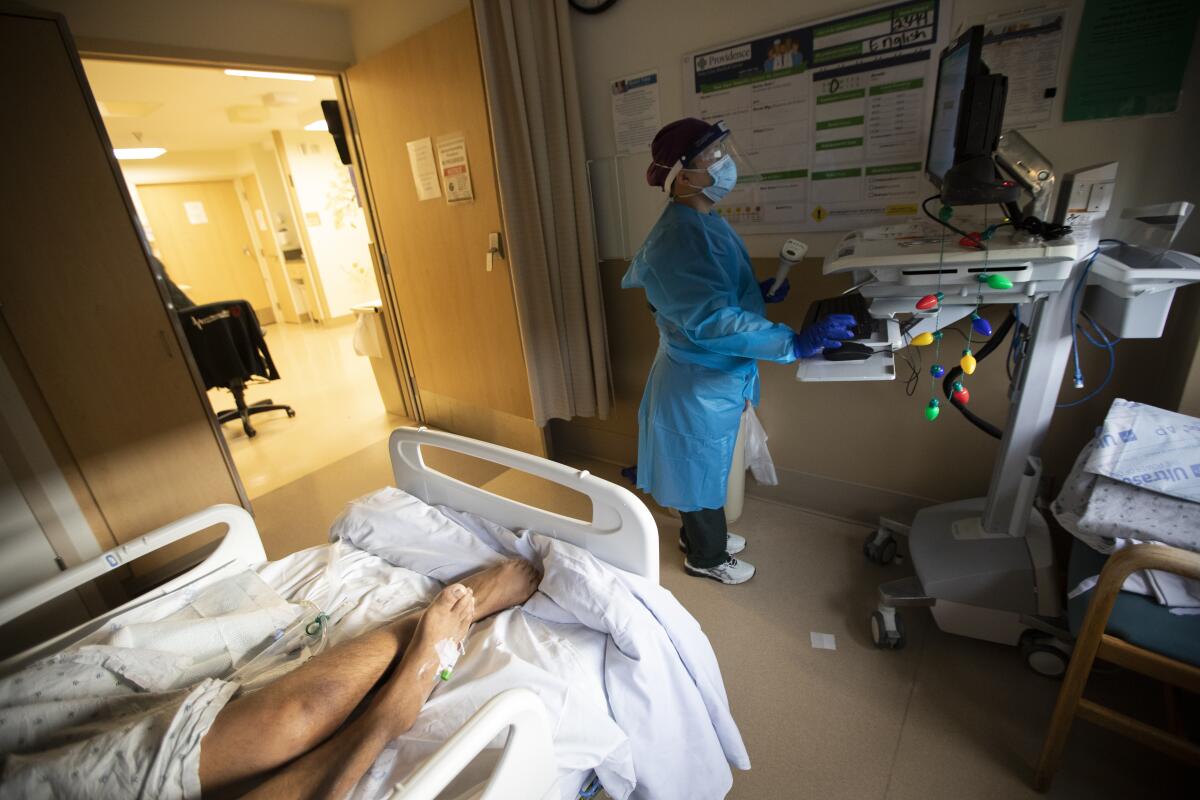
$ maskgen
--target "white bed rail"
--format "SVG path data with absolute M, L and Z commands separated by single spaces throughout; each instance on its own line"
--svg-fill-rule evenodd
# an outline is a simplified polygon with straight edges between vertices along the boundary
M 396 428 L 389 441 L 395 486 L 431 504 L 440 504 L 479 515 L 513 530 L 528 529 L 579 545 L 609 564 L 659 582 L 658 528 L 649 510 L 632 492 L 587 472 L 526 453 L 448 433 L 421 428 Z M 423 445 L 460 453 L 531 474 L 588 496 L 592 503 L 592 521 L 588 523 L 499 496 L 446 475 L 427 466 L 420 453 Z
M 541 700 L 530 689 L 517 688 L 504 691 L 491 699 L 477 712 L 402 784 L 396 784 L 387 800 L 434 800 L 463 769 L 507 727 L 510 731 L 498 763 L 486 782 L 462 795 L 458 800 L 508 800 L 512 798 L 543 799 L 555 786 L 556 780 L 553 743 L 549 721 Z
M 224 525 L 229 529 L 216 548 L 196 567 L 115 609 L 74 629 L 0 663 L 0 673 L 16 668 L 56 649 L 81 629 L 90 629 L 107 618 L 162 596 L 232 563 L 246 566 L 266 561 L 266 554 L 253 519 L 242 507 L 221 503 L 189 515 L 136 538 L 19 593 L 0 600 L 0 624 L 7 623 L 82 585 L 140 557 L 213 526 Z

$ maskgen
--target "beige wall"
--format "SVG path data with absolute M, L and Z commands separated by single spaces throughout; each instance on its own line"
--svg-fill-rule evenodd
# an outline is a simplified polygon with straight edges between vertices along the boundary
M 313 3 L 298 3 L 279 0 L 65 0 L 37 0 L 30 5 L 63 13 L 82 51 L 163 56 L 278 66 L 339 69 L 354 62 L 348 16 L 344 9 Z
M 1189 289 L 1178 293 L 1173 310 L 1172 324 L 1177 331 L 1177 340 L 1184 343 L 1168 362 L 1173 368 L 1168 370 L 1166 389 L 1171 398 L 1175 398 L 1178 411 L 1191 416 L 1200 417 L 1200 345 L 1189 353 L 1187 343 L 1200 342 L 1200 291 Z
M 355 60 L 360 61 L 466 8 L 470 0 L 352 0 L 349 6 L 350 32 Z
M 254 170 L 248 147 L 235 150 L 217 151 L 190 151 L 175 153 L 168 152 L 156 159 L 141 161 L 119 161 L 125 182 L 144 232 L 155 251 L 154 239 L 137 186 L 141 184 L 172 183 L 213 180 L 230 180 Z
M 277 0 L 38 0 L 30 4 L 64 14 L 82 50 L 103 53 L 140 54 L 277 66 L 291 66 L 338 70 L 369 56 L 468 7 L 470 0 L 348 0 L 342 4 Z
M 800 24 L 869 6 L 870 0 L 756 0 L 732 5 L 727 0 L 623 0 L 604 13 L 590 17 L 572 13 L 571 20 L 587 152 L 594 173 L 612 174 L 615 149 L 609 80 L 643 70 L 659 70 L 661 118 L 664 123 L 682 116 L 682 56 L 686 53 L 795 24 Z M 1050 159 L 1060 172 L 1114 159 L 1121 164 L 1114 198 L 1115 207 L 1183 199 L 1200 203 L 1200 150 L 1193 145 L 1196 130 L 1200 128 L 1200 104 L 1194 100 L 1200 91 L 1200 46 L 1194 45 L 1179 111 L 1168 115 L 1112 121 L 1078 122 L 1026 133 L 1029 140 Z M 618 162 L 629 250 L 623 256 L 631 257 L 662 208 L 662 194 L 645 186 L 645 157 L 623 157 Z M 989 13 L 1031 7 L 1029 0 L 953 0 L 951 30 L 983 20 Z M 751 256 L 775 256 L 785 235 L 746 236 Z M 825 256 L 839 239 L 840 233 L 804 234 L 812 256 Z M 603 240 L 617 222 L 605 210 L 615 198 L 597 198 L 598 227 Z M 1185 246 L 1200 250 L 1200 221 L 1194 221 L 1184 235 Z M 1063 0 L 1076 12 L 1082 7 L 1082 0 Z
M 263 199 L 271 215 L 272 235 L 276 235 L 276 241 L 282 249 L 291 249 L 301 246 L 295 222 L 293 217 L 281 168 L 273 142 L 250 147 L 250 156 L 263 193 Z M 278 235 L 282 223 L 286 228 L 286 234 L 282 237 Z
M 168 152 L 154 160 L 120 161 L 122 172 L 128 184 L 170 183 L 209 180 L 221 180 L 232 179 L 253 170 L 253 165 L 248 147 L 242 147 L 233 150 Z
M 901 379 L 893 382 L 805 384 L 795 381 L 795 366 L 761 363 L 762 401 L 758 413 L 769 436 L 769 446 L 782 482 L 778 488 L 758 487 L 749 479 L 748 492 L 868 522 L 883 512 L 904 516 L 932 500 L 948 500 L 985 494 L 998 444 L 948 407 L 934 424 L 926 421 L 922 412 L 930 397 L 931 348 L 922 348 L 923 376 L 913 397 L 906 397 L 903 382 L 908 367 L 896 360 Z M 627 262 L 605 261 L 602 270 L 615 395 L 614 411 L 608 421 L 585 419 L 552 423 L 557 452 L 582 452 L 624 465 L 636 461 L 637 409 L 657 344 L 657 332 L 642 292 L 620 290 L 619 283 Z M 1061 478 L 1106 411 L 1111 399 L 1118 396 L 1170 407 L 1178 403 L 1175 375 L 1190 368 L 1190 359 L 1172 369 L 1172 353 L 1189 339 L 1196 288 L 1181 297 L 1163 340 L 1123 342 L 1118 348 L 1118 371 L 1105 393 L 1081 407 L 1058 411 L 1043 453 L 1046 473 Z M 810 258 L 792 273 L 793 290 L 785 302 L 769 309 L 771 319 L 799 328 L 811 300 L 840 292 L 846 280 L 820 277 L 820 261 Z M 972 410 L 1003 428 L 1007 406 L 1003 347 L 981 365 L 970 382 Z M 1083 344 L 1084 368 L 1089 390 L 1102 380 L 1108 363 L 1102 352 Z M 761 278 L 774 274 L 774 261 L 758 258 L 754 264 Z M 985 314 L 998 326 L 1008 308 L 991 306 Z M 1062 402 L 1081 396 L 1065 382 Z M 957 335 L 947 333 L 954 354 Z M 957 361 L 942 354 L 944 364 Z
M 349 168 L 340 162 L 333 142 L 325 132 L 280 132 L 286 164 L 295 190 L 297 222 L 305 227 L 311 248 L 306 257 L 320 282 L 330 318 L 350 316 L 353 306 L 379 302 L 380 297 L 369 247 L 369 229 L 350 177 Z

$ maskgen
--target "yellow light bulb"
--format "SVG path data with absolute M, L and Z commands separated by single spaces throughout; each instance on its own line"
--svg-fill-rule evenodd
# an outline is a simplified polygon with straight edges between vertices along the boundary
M 964 373 L 968 375 L 972 375 L 976 369 L 977 363 L 976 358 L 969 352 L 964 354 L 960 361 L 960 365 Z
M 924 332 L 914 337 L 911 341 L 912 344 L 918 346 L 925 346 L 931 344 L 934 340 L 933 334 L 930 332 Z

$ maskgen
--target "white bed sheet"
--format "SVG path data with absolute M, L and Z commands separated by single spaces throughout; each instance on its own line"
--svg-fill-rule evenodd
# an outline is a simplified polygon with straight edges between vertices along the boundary
M 350 797 L 366 800 L 383 796 L 443 743 L 482 705 L 505 689 L 521 686 L 535 690 L 546 704 L 554 733 L 561 798 L 572 800 L 592 770 L 604 763 L 633 777 L 628 739 L 609 717 L 604 689 L 605 636 L 583 625 L 546 622 L 514 608 L 475 625 L 451 681 L 438 686 L 408 734 L 387 747 Z M 396 565 L 341 541 L 299 552 L 257 568 L 260 577 L 291 603 L 310 602 L 329 614 L 328 647 L 355 637 L 428 603 L 443 584 L 416 572 Z M 504 742 L 499 737 L 488 751 L 458 777 L 453 787 L 468 788 L 488 776 Z
M 749 758 L 729 705 L 714 651 L 696 620 L 660 585 L 606 564 L 575 545 L 527 530 L 515 532 L 477 516 L 440 506 L 433 508 L 398 488 L 386 488 L 351 502 L 331 527 L 331 535 L 401 566 L 453 580 L 517 555 L 531 561 L 544 571 L 538 592 L 521 608 L 531 617 L 554 623 L 581 623 L 605 635 L 604 684 L 610 716 L 628 736 L 635 772 L 627 773 L 614 759 L 595 767 L 607 792 L 618 800 L 629 797 L 662 800 L 693 800 L 725 797 L 732 786 L 731 768 L 750 769 Z M 541 697 L 553 709 L 554 691 Z
M 1119 456 L 1105 460 L 1104 451 L 1122 446 L 1123 438 L 1138 442 L 1139 436 L 1128 420 L 1130 406 L 1144 415 L 1153 412 L 1192 422 L 1165 427 L 1197 428 L 1197 420 L 1117 399 L 1114 403 L 1104 427 L 1081 451 L 1050 508 L 1056 519 L 1067 531 L 1098 552 L 1108 554 L 1122 548 L 1146 542 L 1162 544 L 1200 552 L 1200 504 L 1163 490 L 1154 481 L 1167 482 L 1162 476 L 1190 477 L 1200 474 L 1200 464 L 1188 468 L 1186 476 L 1181 468 L 1163 468 L 1144 473 L 1139 483 L 1110 477 L 1110 462 L 1124 463 Z M 1160 570 L 1141 570 L 1128 577 L 1122 587 L 1124 591 L 1147 596 L 1177 615 L 1200 615 L 1200 581 Z M 1079 596 L 1096 585 L 1099 576 L 1090 576 L 1077 586 L 1070 588 L 1069 597 Z M 1153 438 L 1153 428 L 1148 432 L 1143 421 L 1140 438 Z M 1172 451 L 1167 454 L 1177 458 L 1179 453 Z

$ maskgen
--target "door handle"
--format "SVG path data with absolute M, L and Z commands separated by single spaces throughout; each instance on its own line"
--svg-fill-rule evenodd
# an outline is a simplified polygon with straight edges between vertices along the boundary
M 489 233 L 488 243 L 489 247 L 486 253 L 486 270 L 490 273 L 493 269 L 493 262 L 495 257 L 504 258 L 501 237 L 499 232 Z

